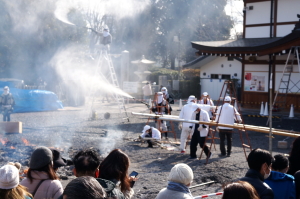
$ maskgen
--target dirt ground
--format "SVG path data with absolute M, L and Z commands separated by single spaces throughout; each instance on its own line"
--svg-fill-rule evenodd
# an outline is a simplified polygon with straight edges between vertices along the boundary
M 93 148 L 97 149 L 103 158 L 113 149 L 119 148 L 127 153 L 131 161 L 129 172 L 134 171 L 139 173 L 138 177 L 139 179 L 135 184 L 134 189 L 135 193 L 134 198 L 155 198 L 158 192 L 167 185 L 167 178 L 170 171 L 173 166 L 178 163 L 186 163 L 193 169 L 194 175 L 193 185 L 214 181 L 214 183 L 190 189 L 194 197 L 195 196 L 222 191 L 222 184 L 228 182 L 236 180 L 244 176 L 248 168 L 244 152 L 241 143 L 239 133 L 235 132 L 233 136 L 233 147 L 231 157 L 221 158 L 217 155 L 220 154 L 218 140 L 216 142 L 216 149 L 212 149 L 214 155 L 206 165 L 204 155 L 201 160 L 189 160 L 189 146 L 186 154 L 180 154 L 178 150 L 179 145 L 175 145 L 174 151 L 159 147 L 153 148 L 148 148 L 146 143 L 135 142 L 135 140 L 140 134 L 148 118 L 133 116 L 130 112 L 139 112 L 150 113 L 146 106 L 140 103 L 131 103 L 126 105 L 129 118 L 129 122 L 119 117 L 125 117 L 125 114 L 120 114 L 116 104 L 102 103 L 99 99 L 92 107 L 88 104 L 84 107 L 67 107 L 63 110 L 48 112 L 18 113 L 11 115 L 12 121 L 21 121 L 23 124 L 23 134 L 6 134 L 2 132 L 0 135 L 0 167 L 10 161 L 20 161 L 24 167 L 28 165 L 31 152 L 37 146 L 44 146 L 58 148 L 62 153 L 63 157 L 68 158 L 72 158 L 77 151 L 86 148 Z M 252 148 L 261 148 L 269 150 L 269 139 L 266 134 L 255 132 L 248 132 Z M 274 127 L 297 131 L 300 131 L 299 116 L 293 119 L 283 117 L 281 122 L 274 122 Z M 260 110 L 244 110 L 242 113 L 246 124 L 265 126 L 267 118 L 249 117 L 248 115 L 257 115 Z M 71 172 L 72 166 L 67 166 L 59 170 L 61 181 L 64 187 L 74 177 Z M 286 149 L 281 149 L 277 148 L 277 142 L 284 139 L 291 145 L 293 138 L 288 138 L 280 136 L 274 136 L 273 141 L 273 155 L 280 153 L 289 153 L 290 148 Z M 179 116 L 178 105 L 174 105 L 172 114 Z M 91 121 L 91 114 L 92 110 L 97 110 L 97 118 Z M 178 142 L 180 137 L 180 132 L 177 128 L 178 123 L 174 123 Z M 110 113 L 110 119 L 104 119 L 104 113 Z M 174 142 L 173 135 L 169 134 L 169 141 Z M 196 153 L 200 155 L 200 147 Z M 211 198 L 221 198 L 219 195 Z M 153 121 L 149 124 L 154 126 Z

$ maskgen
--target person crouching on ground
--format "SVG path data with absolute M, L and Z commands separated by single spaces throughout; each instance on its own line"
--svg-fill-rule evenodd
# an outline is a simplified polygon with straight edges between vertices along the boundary
M 143 131 L 141 132 L 143 132 L 141 136 L 141 138 L 152 138 L 156 140 L 161 140 L 161 134 L 159 130 L 153 127 L 148 126 L 150 125 L 145 125 Z M 151 140 L 147 140 L 148 146 L 148 147 L 153 148 L 153 146 L 154 142 Z
M 3 199 L 31 199 L 34 197 L 27 191 L 26 187 L 23 186 L 19 184 L 19 171 L 16 166 L 10 165 L 6 165 L 0 168 L 0 198 Z
M 194 175 L 192 169 L 186 164 L 180 163 L 178 164 L 177 164 L 172 168 L 168 178 L 168 183 L 167 188 L 163 188 L 158 194 L 155 199 L 193 199 L 193 197 L 189 189 L 189 187 L 191 184 L 193 180 Z
M 211 152 L 205 143 L 206 137 L 208 133 L 209 129 L 209 126 L 202 124 L 193 124 L 193 125 L 189 127 L 192 128 L 192 137 L 190 145 L 190 159 L 195 159 L 197 158 L 196 154 L 197 150 L 197 145 L 199 144 L 201 148 L 205 149 L 204 150 L 204 152 L 208 158 L 211 158 L 212 154 Z M 192 107 L 194 111 L 191 120 L 195 120 L 207 122 L 210 122 L 209 115 L 207 111 L 200 109 L 200 105 L 194 104 L 193 103 Z

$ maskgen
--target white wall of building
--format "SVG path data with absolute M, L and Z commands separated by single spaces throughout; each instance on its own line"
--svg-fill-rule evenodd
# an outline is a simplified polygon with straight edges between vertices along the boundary
M 270 11 L 271 1 L 267 1 L 263 2 L 251 3 L 246 4 L 246 7 L 253 6 L 253 10 L 246 10 L 246 25 L 257 24 L 270 23 Z
M 299 14 L 300 5 L 300 1 L 298 0 L 278 0 L 278 7 L 277 18 L 277 22 L 285 22 L 294 21 L 298 21 L 297 14 Z
M 245 28 L 245 38 L 260 38 L 269 37 L 270 35 L 270 27 L 268 26 L 261 26 L 259 27 L 249 27 Z
M 289 25 L 278 25 L 277 28 L 277 33 L 276 37 L 283 37 L 291 33 L 292 30 L 294 29 L 295 25 L 291 24 Z
M 241 62 L 238 61 L 234 59 L 233 61 L 228 61 L 227 57 L 219 57 L 214 60 L 204 65 L 200 68 L 201 72 L 200 73 L 201 88 L 201 92 L 208 92 L 210 96 L 213 100 L 218 100 L 221 91 L 224 83 L 225 79 L 211 79 L 211 74 L 230 75 L 232 79 L 237 79 L 241 80 L 241 74 L 242 66 Z M 206 75 L 203 74 L 205 73 Z

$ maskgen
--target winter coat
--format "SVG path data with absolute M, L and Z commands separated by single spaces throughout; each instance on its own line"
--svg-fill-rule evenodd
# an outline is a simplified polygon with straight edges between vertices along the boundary
M 33 179 L 32 184 L 28 178 L 25 178 L 20 184 L 28 188 L 28 192 L 32 194 L 37 186 L 41 180 L 44 180 L 40 185 L 35 194 L 34 199 L 56 199 L 60 197 L 58 196 L 61 196 L 63 192 L 63 188 L 61 182 L 58 180 L 53 180 L 49 179 L 48 175 L 46 172 L 38 171 L 33 171 L 31 172 Z
M 116 184 L 111 181 L 105 179 L 99 178 L 95 179 L 99 182 L 106 192 L 107 194 L 107 198 L 109 199 L 113 198 L 114 199 L 125 199 L 126 197 L 124 195 L 116 185 Z
M 169 190 L 167 188 L 163 188 L 158 194 L 155 199 L 192 199 L 194 198 L 189 195 L 185 193 L 177 191 Z
M 152 138 L 156 139 L 157 140 L 161 140 L 161 132 L 157 129 L 153 127 L 151 127 L 152 133 Z M 145 137 L 148 133 L 147 134 L 146 132 L 142 134 L 141 137 L 144 138 L 145 138 Z
M 234 124 L 234 120 L 241 120 L 240 114 L 238 112 L 233 106 L 228 103 L 224 103 L 222 106 L 218 107 L 217 113 L 215 121 L 219 123 L 232 125 Z M 217 128 L 222 129 L 233 129 L 228 127 L 223 127 L 220 126 Z
M 294 177 L 291 175 L 279 172 L 273 171 L 271 171 L 271 174 L 265 181 L 272 189 L 274 193 L 274 199 L 296 199 L 296 195 L 295 190 L 296 192 L 295 186 Z
M 274 194 L 271 188 L 264 182 L 264 178 L 263 177 L 258 171 L 251 169 L 249 169 L 244 177 L 239 180 L 244 181 L 245 181 L 251 184 L 256 190 L 260 197 L 260 199 L 272 199 L 274 198 Z
M 6 94 L 8 95 L 2 94 L 0 97 L 0 105 L 9 105 L 13 106 L 15 105 L 15 101 L 11 93 Z

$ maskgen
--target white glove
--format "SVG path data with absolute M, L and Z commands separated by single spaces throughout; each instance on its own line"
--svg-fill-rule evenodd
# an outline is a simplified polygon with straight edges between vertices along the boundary
M 182 123 L 179 123 L 178 128 L 180 130 L 182 130 Z
M 200 124 L 197 130 L 200 131 L 203 129 L 202 125 Z
M 238 120 L 238 124 L 239 122 L 241 125 L 242 121 L 243 120 Z
M 216 127 L 216 131 L 219 132 L 219 127 Z

